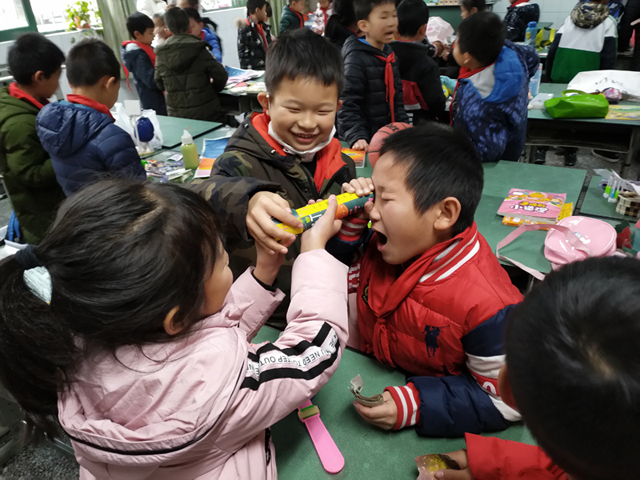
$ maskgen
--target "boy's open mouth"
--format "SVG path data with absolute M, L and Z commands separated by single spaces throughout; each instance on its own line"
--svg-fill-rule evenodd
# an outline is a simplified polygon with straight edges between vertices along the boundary
M 294 134 L 294 135 L 296 139 L 299 143 L 306 144 L 312 143 L 313 141 L 317 136 L 316 134 L 296 134 L 298 133 Z
M 386 245 L 388 240 L 386 236 L 383 234 L 379 232 L 377 232 L 377 239 L 379 246 L 383 246 Z

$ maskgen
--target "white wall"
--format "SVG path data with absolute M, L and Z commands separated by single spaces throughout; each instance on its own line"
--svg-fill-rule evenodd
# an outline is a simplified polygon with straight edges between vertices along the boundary
M 232 8 L 231 9 L 207 11 L 202 15 L 208 17 L 218 25 L 218 34 L 223 43 L 223 63 L 226 65 L 239 68 L 240 66 L 237 51 L 237 29 L 235 25 L 235 21 L 238 17 L 244 19 L 246 16 L 246 8 Z
M 540 5 L 541 14 L 540 19 L 541 22 L 553 22 L 553 28 L 558 29 L 569 15 L 574 7 L 578 2 L 578 0 L 536 0 L 534 1 Z M 505 15 L 510 2 L 507 0 L 499 0 L 494 4 L 493 11 L 501 17 Z

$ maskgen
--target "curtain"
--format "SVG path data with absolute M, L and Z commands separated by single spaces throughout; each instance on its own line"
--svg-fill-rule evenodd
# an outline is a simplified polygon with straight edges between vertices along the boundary
M 122 42 L 129 39 L 129 34 L 126 28 L 126 18 L 136 11 L 134 0 L 97 0 L 98 8 L 101 15 L 105 43 L 115 52 L 116 56 L 120 59 L 120 47 Z
M 279 32 L 279 27 L 282 11 L 285 5 L 288 5 L 288 0 L 268 0 L 272 7 L 273 15 L 270 21 L 271 27 L 272 25 L 272 30 L 273 34 L 277 36 Z

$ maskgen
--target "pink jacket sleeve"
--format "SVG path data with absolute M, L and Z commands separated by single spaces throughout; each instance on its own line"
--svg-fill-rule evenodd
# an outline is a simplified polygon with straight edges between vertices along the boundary
M 251 267 L 244 272 L 233 284 L 225 300 L 225 305 L 236 305 L 251 304 L 244 312 L 238 325 L 239 328 L 247 333 L 247 341 L 251 341 L 258 331 L 270 317 L 286 295 L 279 290 L 271 292 L 261 287 L 252 274 L 254 267 Z
M 566 473 L 549 458 L 542 449 L 536 446 L 490 437 L 483 437 L 467 433 L 465 437 L 466 441 L 469 466 L 474 480 L 506 480 L 516 478 L 525 478 L 535 480 L 568 480 Z
M 318 392 L 336 370 L 348 338 L 347 297 L 347 267 L 322 249 L 300 255 L 293 266 L 292 279 L 291 302 L 287 316 L 288 326 L 277 341 L 260 345 L 250 345 L 247 354 L 246 369 L 241 374 L 239 391 L 231 400 L 226 413 L 225 424 L 215 443 L 219 448 L 229 451 L 236 450 L 261 431 L 282 419 Z

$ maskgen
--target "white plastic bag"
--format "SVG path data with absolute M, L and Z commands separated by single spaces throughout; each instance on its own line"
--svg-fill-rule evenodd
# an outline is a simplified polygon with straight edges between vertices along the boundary
M 114 116 L 115 120 L 115 124 L 127 132 L 137 145 L 137 141 L 134 132 L 133 125 L 130 118 L 127 114 L 124 105 L 121 103 L 116 103 L 115 108 L 116 112 Z M 142 116 L 149 118 L 153 125 L 154 129 L 154 138 L 149 143 L 152 149 L 157 150 L 162 148 L 163 142 L 163 138 L 159 122 L 155 111 L 151 109 L 146 110 L 142 110 Z
M 430 17 L 428 22 L 427 29 L 427 37 L 430 43 L 438 41 L 444 44 L 447 44 L 447 38 L 454 34 L 454 30 L 452 26 L 446 21 L 439 17 Z
M 580 90 L 588 93 L 592 93 L 598 91 L 602 91 L 610 87 L 615 88 L 629 95 L 629 100 L 632 101 L 640 102 L 640 72 L 616 70 L 600 70 L 598 71 L 588 71 L 582 72 L 575 76 L 568 85 L 568 89 Z

